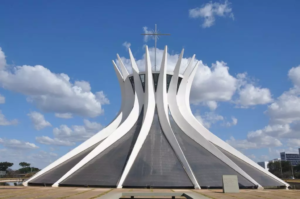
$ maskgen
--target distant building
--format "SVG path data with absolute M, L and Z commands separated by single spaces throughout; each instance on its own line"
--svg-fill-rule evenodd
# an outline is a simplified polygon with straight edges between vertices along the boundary
M 296 165 L 300 164 L 300 147 L 299 149 L 299 154 L 295 153 L 291 153 L 281 152 L 280 155 L 281 161 L 286 161 L 290 162 L 292 166 L 296 166 Z
M 268 165 L 269 161 L 265 161 L 261 162 L 257 162 L 257 164 L 264 168 L 264 169 L 269 170 Z
M 256 163 L 265 169 L 269 171 L 268 165 L 271 161 L 272 163 L 278 161 L 282 161 L 278 158 L 277 158 L 269 161 L 267 161 L 258 162 Z

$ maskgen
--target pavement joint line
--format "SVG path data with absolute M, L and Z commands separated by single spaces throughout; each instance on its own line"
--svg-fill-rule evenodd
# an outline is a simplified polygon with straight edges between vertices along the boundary
M 93 190 L 95 189 L 90 189 L 88 190 L 87 190 L 73 194 L 71 194 L 71 195 L 58 198 L 59 199 L 63 199 L 68 198 L 73 196 L 82 194 Z
M 111 189 L 98 195 L 90 198 L 88 199 L 95 199 L 104 195 L 114 190 L 115 189 Z
M 23 189 L 13 190 L 9 189 L 11 190 L 5 193 L 18 193 L 24 191 L 22 192 L 27 192 L 32 191 L 32 189 L 25 189 L 27 188 Z M 33 188 L 33 191 L 35 189 L 37 188 Z M 2 192 L 0 193 L 4 193 L 6 192 Z
M 46 193 L 42 195 L 40 195 L 33 197 L 27 198 L 30 199 L 34 199 L 45 196 L 46 195 L 48 195 L 48 192 L 52 193 L 50 192 L 54 190 L 50 189 L 47 189 L 49 190 L 45 190 Z
M 25 190 L 27 189 L 22 189 L 22 191 L 18 191 L 18 192 L 14 194 L 16 195 L 7 195 L 2 197 L 1 195 L 0 198 L 1 199 L 11 198 L 12 197 L 21 195 L 26 194 L 31 191 L 34 190 L 39 190 L 35 188 L 33 189 L 29 189 Z M 9 194 L 13 194 L 13 190 L 12 192 L 6 192 Z
M 51 196 L 51 195 L 56 193 L 52 191 L 54 190 L 52 189 L 60 190 L 59 189 L 61 188 L 53 188 L 51 189 L 49 189 L 50 195 L 48 192 L 42 195 L 39 195 L 33 198 L 29 198 L 32 199 L 37 199 L 43 197 L 47 195 Z M 69 189 L 72 190 L 76 190 L 76 188 L 72 188 L 74 189 Z M 62 188 L 61 190 L 63 190 Z

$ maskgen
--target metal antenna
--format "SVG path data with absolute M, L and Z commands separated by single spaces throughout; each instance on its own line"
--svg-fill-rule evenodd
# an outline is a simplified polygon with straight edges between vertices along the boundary
M 159 35 L 166 36 L 170 36 L 170 34 L 166 34 L 158 33 L 157 30 L 157 26 L 155 23 L 155 31 L 152 33 L 145 33 L 140 35 L 149 35 L 154 36 L 155 44 L 155 71 L 157 71 L 156 68 L 156 53 L 157 39 Z

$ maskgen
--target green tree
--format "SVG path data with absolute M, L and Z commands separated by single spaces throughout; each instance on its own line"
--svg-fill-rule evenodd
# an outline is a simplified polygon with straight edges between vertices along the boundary
M 268 167 L 270 172 L 280 178 L 290 178 L 292 175 L 292 167 L 290 163 L 291 162 L 285 161 L 276 161 L 274 162 L 269 162 Z
M 14 163 L 6 162 L 0 162 L 0 171 L 7 171 L 8 168 L 14 165 L 12 164 Z
M 22 168 L 29 167 L 30 167 L 30 163 L 22 162 L 19 163 L 19 164 Z
M 300 172 L 300 164 L 299 164 L 295 166 L 294 169 L 295 172 Z
M 20 168 L 18 171 L 23 174 L 34 172 L 36 172 L 40 171 L 40 169 L 33 167 L 23 167 L 25 168 Z

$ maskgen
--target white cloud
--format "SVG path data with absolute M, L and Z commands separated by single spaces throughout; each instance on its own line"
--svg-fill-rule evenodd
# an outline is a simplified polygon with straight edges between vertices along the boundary
M 1 46 L 0 48 L 0 70 L 4 68 L 6 65 L 6 61 L 4 51 L 3 53 Z
M 205 104 L 208 108 L 209 107 L 210 110 L 213 111 L 217 108 L 218 105 L 216 101 L 209 101 L 205 102 Z
M 257 161 L 257 157 L 253 154 L 251 154 L 247 156 L 254 161 Z
M 90 92 L 91 91 L 91 87 L 89 83 L 90 82 L 84 81 L 75 81 L 74 85 L 81 88 L 83 92 Z
M 96 92 L 96 98 L 102 105 L 106 104 L 110 104 L 110 101 L 108 99 L 105 95 L 103 91 L 99 91 L 101 92 Z
M 291 147 L 295 147 L 300 146 L 300 139 L 288 139 L 288 145 Z
M 296 95 L 292 94 L 288 92 L 285 92 L 274 102 L 269 106 L 267 111 L 266 112 L 269 116 L 271 120 L 272 123 L 290 123 L 297 120 L 300 120 L 300 97 Z
M 224 120 L 223 116 L 217 114 L 213 112 L 207 112 L 202 116 L 201 117 L 199 113 L 196 113 L 195 115 L 196 119 L 207 128 L 210 128 L 212 124 L 217 123 L 219 121 L 220 121 Z
M 0 137 L 0 144 L 7 148 L 13 149 L 16 150 L 22 150 L 31 149 L 35 149 L 39 148 L 39 147 L 32 143 L 28 142 L 26 142 L 14 139 L 1 139 Z
M 243 88 L 239 90 L 239 100 L 236 102 L 239 104 L 243 107 L 247 107 L 262 104 L 267 104 L 273 101 L 272 100 L 272 99 L 270 90 L 266 88 L 262 88 L 256 87 L 255 86 L 251 84 L 248 84 L 243 87 Z
M 47 166 L 51 163 L 55 161 L 58 157 L 58 155 L 52 152 L 38 151 L 37 153 L 33 153 L 29 155 L 26 158 L 26 155 L 23 156 L 23 159 L 26 160 L 31 163 L 32 166 L 42 169 L 46 166 Z
M 123 46 L 127 49 L 129 49 L 131 45 L 132 44 L 126 41 L 121 45 Z
M 288 75 L 294 84 L 294 86 L 287 91 L 286 91 L 281 95 L 272 103 L 268 107 L 266 113 L 269 117 L 270 121 L 269 125 L 268 125 L 261 129 L 248 133 L 247 140 L 249 141 L 258 143 L 258 145 L 263 146 L 280 146 L 282 142 L 278 139 L 285 141 L 286 140 L 288 145 L 296 145 L 300 139 L 300 105 L 299 86 L 300 70 L 300 66 L 293 68 L 289 70 Z
M 294 83 L 294 87 L 285 92 L 280 96 L 270 105 L 269 106 L 267 111 L 266 112 L 270 118 L 272 124 L 289 124 L 295 122 L 300 121 L 300 86 L 300 66 L 296 67 L 294 67 L 288 71 L 288 76 L 292 81 Z
M 92 122 L 88 120 L 84 119 L 84 126 L 75 125 L 71 127 L 69 127 L 66 125 L 62 125 L 58 128 L 54 128 L 53 130 L 54 138 L 52 138 L 45 136 L 40 137 L 36 137 L 36 141 L 42 144 L 51 145 L 65 146 L 69 146 L 73 145 L 77 142 L 84 141 L 100 131 L 103 127 L 102 125 L 96 122 Z
M 226 0 L 224 2 L 224 4 L 215 2 L 210 2 L 206 4 L 199 8 L 190 9 L 189 12 L 189 16 L 192 18 L 203 18 L 204 21 L 202 25 L 203 28 L 207 28 L 212 26 L 215 22 L 217 16 L 220 17 L 228 17 L 232 19 L 234 19 L 234 17 L 231 6 L 231 3 Z
M 299 87 L 300 89 L 300 64 L 299 66 L 291 68 L 288 73 L 289 78 L 291 79 L 295 86 Z
M 237 88 L 237 81 L 234 77 L 229 74 L 229 69 L 226 63 L 217 61 L 211 68 L 203 64 L 200 64 L 195 77 L 194 81 L 192 85 L 191 97 L 190 101 L 194 104 L 198 104 L 204 101 L 230 101 L 235 92 Z
M 228 127 L 237 125 L 238 121 L 238 119 L 234 117 L 230 118 L 233 120 L 230 122 L 226 122 L 225 125 L 226 126 Z
M 47 136 L 42 136 L 40 137 L 36 137 L 36 141 L 42 144 L 48 145 L 61 146 L 71 146 L 76 144 L 73 142 L 68 141 L 59 139 L 57 138 L 51 138 Z
M 251 132 L 247 135 L 247 139 L 249 142 L 256 143 L 259 148 L 266 147 L 272 147 L 276 146 L 277 147 L 282 145 L 281 141 L 274 137 L 266 134 L 264 131 L 262 131 L 258 130 L 260 131 Z
M 58 155 L 52 152 L 48 152 L 37 150 L 16 150 L 8 148 L 2 148 L 0 151 L 1 156 L 1 160 L 11 162 L 15 164 L 10 168 L 15 169 L 19 169 L 19 163 L 22 162 L 28 162 L 34 167 L 42 169 L 43 168 L 51 163 L 56 159 L 58 158 Z
M 84 81 L 77 81 L 73 84 L 70 80 L 69 76 L 63 73 L 59 74 L 52 73 L 50 70 L 40 65 L 32 66 L 25 65 L 12 68 L 12 70 L 0 68 L 0 86 L 6 89 L 26 95 L 28 97 L 28 101 L 33 103 L 41 110 L 45 112 L 65 113 L 69 113 L 82 116 L 95 117 L 103 113 L 102 105 L 94 93 L 92 93 L 88 82 Z M 0 50 L 0 60 L 3 52 Z
M 289 134 L 290 130 L 290 129 L 289 125 L 269 125 L 265 127 L 265 128 L 254 131 L 248 133 L 247 138 L 244 140 L 237 140 L 233 139 L 227 140 L 228 143 L 241 149 L 247 149 L 256 148 L 254 149 L 263 148 L 274 147 L 278 147 L 283 145 L 279 138 L 281 138 Z M 245 145 L 244 147 L 242 146 Z
M 147 29 L 149 28 L 145 26 L 144 28 L 143 26 L 143 30 L 145 34 L 151 34 L 154 32 Z M 153 36 L 149 35 L 144 35 L 144 42 L 146 42 L 151 38 L 153 38 Z
M 6 119 L 4 115 L 0 109 L 0 126 L 2 126 L 15 125 L 19 122 L 15 119 L 10 121 Z
M 237 149 L 250 149 L 257 148 L 257 147 L 256 143 L 253 143 L 246 140 L 237 140 L 233 137 L 230 137 L 230 139 L 225 141 L 232 146 Z
M 237 140 L 233 137 L 232 137 L 228 140 L 226 140 L 226 142 L 235 148 L 243 150 L 252 149 L 264 148 L 273 147 L 277 147 L 282 145 L 282 143 L 277 139 L 273 137 L 259 134 L 260 135 L 251 135 L 253 136 L 246 138 L 248 139 L 241 140 Z
M 40 113 L 36 112 L 32 112 L 28 114 L 29 118 L 30 118 L 32 123 L 33 123 L 34 127 L 36 130 L 40 130 L 47 127 L 49 127 L 52 125 L 49 122 L 45 120 L 44 116 Z
M 5 102 L 5 97 L 0 94 L 0 104 L 4 104 Z
M 54 137 L 63 140 L 67 140 L 73 142 L 84 141 L 86 140 L 103 128 L 101 124 L 95 122 L 91 122 L 88 120 L 84 120 L 84 126 L 75 125 L 71 128 L 66 125 L 61 125 L 59 128 L 55 128 L 53 131 Z
M 69 119 L 73 117 L 72 114 L 68 113 L 55 113 L 55 116 L 59 118 Z

